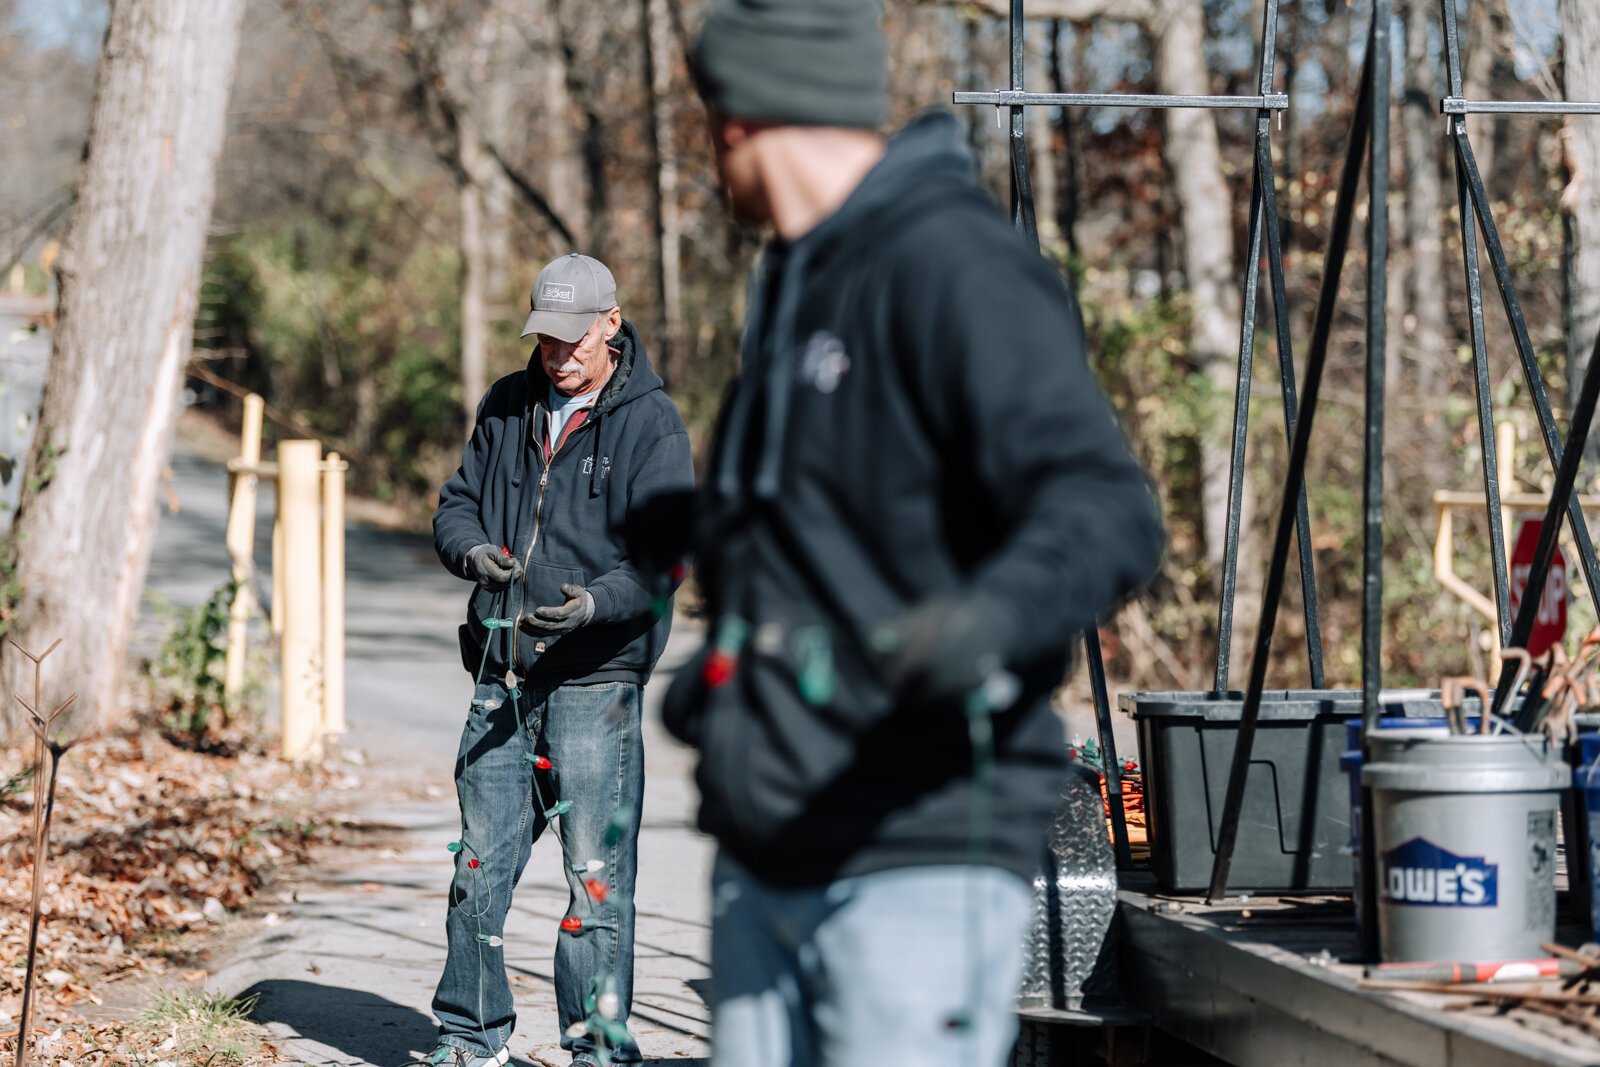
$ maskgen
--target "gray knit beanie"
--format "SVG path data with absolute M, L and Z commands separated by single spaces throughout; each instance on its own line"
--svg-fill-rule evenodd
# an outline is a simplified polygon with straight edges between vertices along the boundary
M 710 109 L 733 117 L 791 125 L 877 129 L 886 122 L 888 110 L 886 46 L 881 26 L 882 0 L 714 0 L 695 52 L 696 75 L 701 95 Z

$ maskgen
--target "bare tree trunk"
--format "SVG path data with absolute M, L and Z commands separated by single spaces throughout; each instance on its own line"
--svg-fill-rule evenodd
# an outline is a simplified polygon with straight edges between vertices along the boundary
M 641 24 L 646 35 L 645 50 L 648 61 L 652 149 L 656 166 L 655 215 L 658 269 L 657 275 L 660 310 L 656 368 L 670 386 L 674 361 L 679 353 L 683 335 L 681 265 L 682 214 L 678 199 L 678 170 L 672 109 L 672 34 L 666 0 L 644 0 Z
M 1445 274 L 1441 230 L 1444 198 L 1439 149 L 1441 143 L 1435 88 L 1437 73 L 1429 63 L 1429 35 L 1434 5 L 1430 0 L 1407 0 L 1405 37 L 1407 57 L 1402 120 L 1406 166 L 1406 232 L 1410 255 L 1410 341 L 1409 349 L 1415 368 L 1415 384 L 1420 396 L 1437 397 L 1446 373 L 1449 350 L 1446 306 L 1438 287 Z M 1396 356 L 1407 348 L 1395 348 Z
M 543 32 L 539 39 L 542 109 L 550 117 L 542 132 L 543 145 L 539 157 L 552 202 L 570 222 L 575 236 L 585 239 L 591 226 L 584 194 L 583 173 L 578 150 L 576 115 L 566 67 L 568 62 L 562 48 L 563 36 L 557 24 L 559 15 L 552 9 L 542 21 Z M 562 249 L 560 254 L 577 249 Z
M 1568 239 L 1566 330 L 1570 395 L 1576 397 L 1578 384 L 1600 328 L 1600 120 L 1582 117 L 1568 120 L 1564 132 L 1571 180 L 1561 199 L 1566 214 Z M 1600 7 L 1591 0 L 1562 0 L 1561 13 L 1565 60 L 1564 87 L 1568 100 L 1600 101 Z
M 484 166 L 481 193 L 484 251 L 484 288 L 487 300 L 486 315 L 490 321 L 514 317 L 518 309 L 517 303 L 505 304 L 511 294 L 509 280 L 512 188 L 504 173 L 493 164 Z M 480 121 L 484 139 L 496 144 L 516 143 L 509 119 L 513 102 L 513 89 L 509 79 L 495 76 L 494 72 L 504 70 L 507 35 L 501 34 L 499 16 L 484 17 L 480 33 L 481 77 L 479 84 L 484 84 L 484 101 Z
M 1465 96 L 1470 99 L 1486 99 L 1492 96 L 1492 79 L 1499 42 L 1500 22 L 1492 8 L 1497 0 L 1469 0 L 1463 76 Z M 1493 116 L 1473 115 L 1467 117 L 1468 132 L 1481 173 L 1492 189 L 1496 146 Z
M 1216 397 L 1229 397 L 1235 391 L 1241 300 L 1236 281 L 1231 197 L 1224 178 L 1215 117 L 1202 110 L 1175 109 L 1164 112 L 1163 149 L 1180 207 L 1183 239 L 1183 264 L 1192 307 L 1191 350 L 1207 376 Z M 1211 91 L 1204 51 L 1205 30 L 1202 7 L 1188 0 L 1164 0 L 1156 31 L 1156 75 L 1159 92 L 1200 96 Z M 1219 417 L 1209 419 L 1201 437 L 1202 505 L 1207 557 L 1214 574 L 1221 574 L 1225 542 L 1230 469 L 1231 425 L 1219 403 Z M 1254 585 L 1246 573 L 1249 555 L 1241 551 L 1241 597 Z M 1246 478 L 1244 515 L 1252 513 L 1252 494 Z
M 1059 120 L 1064 174 L 1059 202 L 1057 228 L 1063 238 L 1069 254 L 1076 256 L 1079 250 L 1076 231 L 1080 192 L 1078 165 L 1078 151 L 1075 134 L 1076 127 L 1070 108 L 1061 108 Z M 1053 19 L 1050 23 L 1050 62 L 1052 91 L 1059 93 L 1071 92 L 1061 52 L 1062 21 Z M 1074 69 L 1082 69 L 1086 48 L 1087 34 L 1079 31 L 1076 35 Z
M 486 287 L 488 248 L 484 232 L 485 190 L 475 178 L 483 172 L 486 158 L 474 122 L 467 120 L 462 122 L 459 141 L 461 172 L 468 179 L 457 183 L 460 214 L 459 250 L 461 258 L 460 303 L 460 366 L 465 433 L 470 435 L 478 405 L 487 388 L 487 314 Z
M 60 318 L 28 479 L 15 526 L 20 597 L 9 632 L 22 646 L 41 652 L 58 637 L 66 641 L 48 663 L 50 693 L 76 689 L 80 696 L 62 733 L 81 734 L 117 710 L 122 668 L 153 542 L 158 480 L 169 454 L 183 372 L 189 358 L 201 264 L 240 33 L 244 0 L 117 0 L 111 12 L 71 229 L 59 266 Z M 31 664 L 10 650 L 3 657 L 5 693 L 30 691 Z M 9 699 L 0 720 L 12 738 L 20 725 Z
M 1059 170 L 1053 125 L 1048 109 L 1030 109 L 1025 121 L 1032 182 L 1035 195 L 1035 215 L 1041 247 L 1049 254 L 1059 255 L 1064 248 L 1059 219 Z M 1026 71 L 1039 71 L 1046 66 L 1048 55 L 1048 37 L 1057 28 L 1054 22 L 1045 22 L 1025 27 Z
M 582 236 L 587 246 L 580 250 L 605 262 L 607 258 L 610 190 L 606 164 L 606 121 L 599 111 L 591 85 L 592 77 L 579 51 L 577 31 L 572 23 L 578 19 L 593 16 L 587 9 L 581 14 L 569 13 L 570 4 L 564 0 L 552 0 L 551 17 L 558 45 L 567 98 L 578 105 L 581 118 L 578 146 L 582 167 L 580 179 L 587 224 Z

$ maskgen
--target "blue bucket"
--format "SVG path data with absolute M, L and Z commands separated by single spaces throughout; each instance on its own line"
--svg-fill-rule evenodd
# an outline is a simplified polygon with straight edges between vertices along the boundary
M 1575 775 L 1575 782 L 1583 797 L 1588 827 L 1591 925 L 1596 940 L 1600 940 L 1600 733 L 1584 733 L 1579 736 L 1581 764 Z

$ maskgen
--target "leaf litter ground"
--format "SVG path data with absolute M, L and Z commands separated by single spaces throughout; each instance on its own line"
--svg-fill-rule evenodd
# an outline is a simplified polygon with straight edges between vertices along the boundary
M 48 865 L 37 964 L 32 1063 L 49 1066 L 250 1064 L 275 1061 L 238 1004 L 180 989 L 206 975 L 194 966 L 196 948 L 273 883 L 278 874 L 305 862 L 314 846 L 328 842 L 339 830 L 311 817 L 319 790 L 342 785 L 325 770 L 299 771 L 245 745 L 206 755 L 175 746 L 154 729 L 133 729 L 77 744 L 62 760 Z M 32 745 L 0 751 L 0 1035 L 0 1067 L 14 1065 L 32 880 Z M 181 986 L 112 1021 L 103 1021 L 122 981 L 134 985 Z

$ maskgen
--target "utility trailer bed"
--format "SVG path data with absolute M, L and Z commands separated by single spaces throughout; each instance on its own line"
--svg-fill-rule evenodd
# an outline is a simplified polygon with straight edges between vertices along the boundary
M 1263 897 L 1211 907 L 1198 898 L 1160 896 L 1149 876 L 1125 875 L 1118 906 L 1121 986 L 1127 998 L 1147 1015 L 1152 1026 L 1222 1060 L 1243 1067 L 1295 1067 L 1317 1065 L 1344 1067 L 1593 1067 L 1600 1064 L 1600 1039 L 1581 1027 L 1526 1009 L 1497 1013 L 1468 997 L 1360 989 L 1361 965 L 1343 961 L 1357 958 L 1358 943 L 1349 897 Z M 1588 939 L 1580 929 L 1561 930 L 1560 939 L 1572 945 Z

